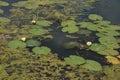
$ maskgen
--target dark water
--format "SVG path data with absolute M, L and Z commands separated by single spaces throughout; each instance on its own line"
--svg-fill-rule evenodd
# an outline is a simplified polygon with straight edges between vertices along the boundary
M 67 49 L 63 48 L 62 44 L 69 41 L 77 41 L 77 39 L 70 39 L 65 37 L 66 34 L 61 32 L 61 29 L 57 29 L 58 24 L 59 25 L 57 22 L 52 26 L 53 32 L 50 33 L 52 34 L 54 38 L 50 40 L 44 40 L 42 41 L 42 45 L 43 45 L 47 46 L 51 48 L 53 53 L 58 53 L 58 56 L 60 56 L 60 58 L 67 57 L 65 56 L 73 55 L 73 54 L 82 56 L 87 59 L 93 59 L 103 64 L 107 64 L 103 61 L 105 61 L 104 57 L 100 55 L 98 55 L 95 53 L 91 51 L 85 50 L 80 50 L 76 48 L 71 49 Z M 92 10 L 85 12 L 89 14 L 92 13 L 94 13 L 99 14 L 104 17 L 105 20 L 109 20 L 110 21 L 114 24 L 120 24 L 120 9 L 119 9 L 120 7 L 119 2 L 120 4 L 120 0 L 101 0 L 97 2 L 93 5 L 95 7 Z M 85 43 L 86 39 L 90 41 L 94 41 L 94 43 L 96 39 L 97 41 L 96 37 L 95 39 L 91 38 L 91 39 L 80 36 L 81 40 L 81 42 Z M 5 14 L 7 15 L 11 14 L 9 12 L 9 9 L 11 6 L 7 7 L 1 7 L 5 10 Z M 10 3 L 11 3 L 15 2 L 20 1 L 20 0 L 3 0 L 6 1 Z M 87 16 L 86 14 L 85 16 Z M 22 1 L 24 0 L 21 0 Z
M 91 13 L 95 13 L 99 14 L 103 16 L 105 20 L 109 20 L 110 21 L 114 24 L 120 24 L 120 0 L 100 0 L 99 2 L 95 3 L 95 7 L 91 12 Z

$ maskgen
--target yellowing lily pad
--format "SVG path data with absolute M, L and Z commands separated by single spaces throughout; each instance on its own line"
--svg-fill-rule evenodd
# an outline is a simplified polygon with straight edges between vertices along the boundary
M 104 57 L 108 60 L 106 61 L 113 64 L 120 64 L 120 61 L 115 57 L 111 56 L 108 56 Z
M 93 21 L 99 20 L 103 20 L 103 17 L 99 15 L 95 14 L 91 14 L 87 17 L 91 20 L 95 20 Z

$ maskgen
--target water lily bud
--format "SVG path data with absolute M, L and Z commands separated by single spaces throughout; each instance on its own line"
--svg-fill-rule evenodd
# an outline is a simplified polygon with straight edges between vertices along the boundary
M 20 39 L 23 41 L 26 41 L 26 38 L 24 37 Z
M 91 46 L 92 44 L 93 43 L 89 41 L 87 42 L 86 43 L 87 46 Z
M 33 24 L 36 24 L 36 21 L 34 19 L 30 22 Z

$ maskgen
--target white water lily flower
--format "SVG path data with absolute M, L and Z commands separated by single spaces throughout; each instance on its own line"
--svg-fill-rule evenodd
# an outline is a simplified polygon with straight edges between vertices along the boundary
M 36 21 L 34 19 L 30 22 L 33 24 L 36 24 Z
M 87 42 L 86 43 L 87 46 L 91 46 L 92 44 L 93 43 L 89 41 Z
M 26 37 L 22 37 L 21 39 L 22 41 L 26 41 Z

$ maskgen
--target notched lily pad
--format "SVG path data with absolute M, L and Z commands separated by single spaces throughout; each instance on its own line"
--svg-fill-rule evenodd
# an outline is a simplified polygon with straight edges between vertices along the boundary
M 52 23 L 52 22 L 45 20 L 40 20 L 36 22 L 36 24 L 42 27 L 46 26 L 50 26 Z
M 97 52 L 105 50 L 107 47 L 104 45 L 95 43 L 91 45 L 90 49 Z
M 40 36 L 44 34 L 48 33 L 48 31 L 41 28 L 38 29 L 36 28 L 32 29 L 31 28 L 28 32 L 35 36 Z
M 86 63 L 82 65 L 81 66 L 87 69 L 95 71 L 102 71 L 102 67 L 101 64 L 95 61 L 91 60 L 86 60 Z
M 36 47 L 31 50 L 36 54 L 41 54 L 46 55 L 50 53 L 51 51 L 51 49 L 45 46 L 41 46 L 43 47 Z
M 87 17 L 91 20 L 95 20 L 93 21 L 99 20 L 103 20 L 103 17 L 99 15 L 95 14 L 91 14 Z
M 30 39 L 32 40 L 28 40 L 26 43 L 28 47 L 40 46 L 41 42 L 40 42 L 36 40 Z
M 79 56 L 71 55 L 68 57 L 64 58 L 64 59 L 67 63 L 74 64 L 79 64 L 77 65 L 84 64 L 86 62 L 84 58 L 83 58 Z
M 25 48 L 26 47 L 26 43 L 23 42 L 18 40 L 13 40 L 8 43 L 8 47 L 13 48 Z

